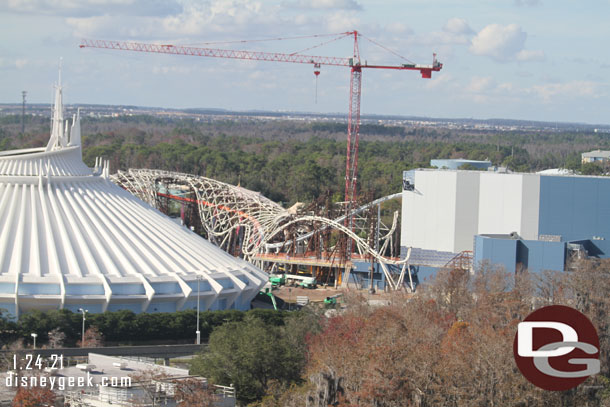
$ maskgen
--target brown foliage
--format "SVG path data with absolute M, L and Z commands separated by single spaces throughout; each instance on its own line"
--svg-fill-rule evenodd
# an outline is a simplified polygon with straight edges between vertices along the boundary
M 218 396 L 200 380 L 193 378 L 188 378 L 176 382 L 175 400 L 178 401 L 177 407 L 212 407 L 217 400 L 218 402 Z
M 104 345 L 104 341 L 103 336 L 101 332 L 99 332 L 98 327 L 92 326 L 85 331 L 84 340 L 84 347 L 101 347 Z M 77 341 L 77 346 L 81 348 L 81 341 Z
M 55 402 L 55 393 L 46 387 L 35 386 L 37 387 L 19 387 L 13 400 L 12 405 L 18 407 L 38 407 L 47 405 L 48 406 L 53 406 Z
M 474 274 L 453 270 L 443 270 L 429 287 L 423 287 L 413 299 L 395 299 L 391 305 L 374 309 L 360 306 L 350 307 L 344 314 L 327 320 L 322 333 L 310 338 L 307 374 L 314 389 L 308 393 L 307 406 L 420 406 L 551 406 L 568 405 L 597 406 L 610 404 L 610 382 L 603 377 L 608 375 L 610 344 L 610 261 L 586 261 L 572 271 L 557 274 L 549 273 L 533 276 L 523 273 L 514 275 L 484 265 Z M 597 328 L 601 344 L 602 372 L 575 389 L 565 392 L 546 392 L 532 385 L 521 375 L 514 362 L 512 347 L 517 324 L 536 308 L 552 303 L 571 305 L 586 314 Z

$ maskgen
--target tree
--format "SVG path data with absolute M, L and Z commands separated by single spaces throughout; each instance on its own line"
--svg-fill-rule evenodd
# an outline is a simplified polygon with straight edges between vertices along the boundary
M 177 402 L 177 407 L 213 407 L 219 398 L 207 384 L 201 380 L 196 378 L 187 378 L 175 382 L 176 388 L 174 397 Z
M 19 387 L 13 400 L 12 405 L 16 407 L 30 407 L 53 406 L 55 402 L 55 393 L 46 387 L 34 386 L 32 387 Z
M 97 327 L 91 326 L 85 331 L 84 340 L 84 344 L 80 343 L 83 341 L 77 341 L 77 346 L 81 347 L 102 347 L 104 342 L 103 336 L 100 332 Z
M 309 339 L 306 374 L 311 386 L 304 398 L 309 406 L 365 406 L 390 407 L 402 405 L 423 407 L 440 405 L 447 406 L 606 406 L 610 400 L 608 357 L 610 353 L 610 300 L 607 294 L 610 289 L 610 260 L 590 260 L 574 266 L 574 270 L 557 275 L 543 274 L 538 278 L 532 278 L 525 272 L 514 274 L 486 265 L 479 267 L 474 274 L 457 270 L 441 270 L 429 286 L 421 286 L 415 297 L 393 297 L 391 305 L 375 308 L 354 303 L 342 314 L 324 321 L 322 331 Z M 545 392 L 528 382 L 515 366 L 512 349 L 517 325 L 532 311 L 532 306 L 539 307 L 552 303 L 571 305 L 589 317 L 598 330 L 600 341 L 601 373 L 588 379 L 587 384 L 565 392 Z M 295 397 L 299 392 L 289 391 L 285 395 Z
M 208 349 L 193 360 L 190 373 L 206 377 L 213 383 L 225 385 L 234 385 L 236 389 L 237 399 L 243 402 L 249 402 L 261 399 L 265 395 L 268 385 L 273 381 L 277 381 L 284 385 L 300 381 L 301 367 L 303 363 L 304 355 L 293 348 L 285 338 L 280 327 L 266 324 L 259 318 L 251 317 L 239 322 L 230 322 L 223 325 L 213 331 L 210 337 Z
M 56 328 L 49 332 L 48 331 L 48 336 L 49 340 L 48 344 L 50 348 L 59 348 L 63 346 L 66 338 L 66 335 L 58 328 Z
M 604 168 L 603 170 L 602 166 L 597 163 L 593 162 L 588 162 L 590 163 L 584 163 L 581 165 L 580 172 L 583 175 L 600 175 L 604 173 Z

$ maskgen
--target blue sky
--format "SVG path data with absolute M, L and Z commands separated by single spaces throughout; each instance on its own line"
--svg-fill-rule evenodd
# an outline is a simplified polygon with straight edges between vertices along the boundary
M 337 33 L 355 30 L 415 63 L 431 63 L 434 51 L 445 67 L 431 79 L 421 79 L 417 72 L 364 70 L 363 74 L 362 113 L 410 115 L 453 118 L 499 118 L 608 124 L 610 56 L 605 43 L 610 36 L 610 0 L 400 0 L 279 0 L 5 0 L 0 3 L 0 103 L 21 102 L 21 90 L 28 90 L 28 101 L 51 103 L 59 58 L 63 58 L 64 101 L 73 104 L 118 104 L 175 108 L 194 107 L 214 107 L 238 110 L 256 109 L 319 112 L 348 112 L 349 68 L 322 66 L 316 104 L 314 68 L 306 65 L 153 54 L 78 48 L 81 38 L 152 42 L 278 52 L 299 52 L 333 37 L 210 45 L 204 44 L 236 40 L 253 40 Z M 399 64 L 404 61 L 367 40 L 360 39 L 361 58 L 371 63 Z M 347 57 L 352 53 L 352 40 L 344 39 L 302 53 Z

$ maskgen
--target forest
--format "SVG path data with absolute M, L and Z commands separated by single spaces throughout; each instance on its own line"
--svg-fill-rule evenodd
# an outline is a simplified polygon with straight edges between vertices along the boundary
M 341 122 L 272 120 L 257 120 L 249 118 L 214 120 L 173 119 L 150 116 L 122 116 L 115 118 L 83 118 L 82 123 L 84 161 L 92 167 L 97 156 L 110 160 L 112 172 L 134 168 L 160 169 L 201 175 L 257 191 L 275 201 L 288 205 L 298 202 L 309 202 L 327 191 L 337 200 L 341 200 L 345 175 L 346 125 Z M 462 158 L 480 160 L 489 159 L 494 165 L 507 167 L 514 171 L 536 171 L 549 168 L 566 168 L 587 174 L 602 174 L 606 170 L 596 165 L 581 165 L 580 153 L 594 149 L 610 148 L 610 137 L 607 133 L 581 132 L 505 132 L 458 130 L 363 123 L 360 130 L 358 173 L 358 190 L 378 198 L 401 190 L 402 171 L 417 168 L 428 168 L 433 158 Z M 49 124 L 47 119 L 37 116 L 27 117 L 25 134 L 20 133 L 20 116 L 0 116 L 0 150 L 44 146 L 48 140 Z

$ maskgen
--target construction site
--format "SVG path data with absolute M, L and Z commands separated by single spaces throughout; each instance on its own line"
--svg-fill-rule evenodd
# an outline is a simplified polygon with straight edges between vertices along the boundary
M 307 49 L 315 48 L 345 38 L 353 38 L 352 58 L 314 56 L 297 53 L 290 54 L 243 51 L 99 40 L 83 40 L 80 47 L 153 53 L 305 64 L 313 65 L 316 84 L 322 66 L 347 67 L 350 72 L 349 103 L 344 201 L 332 203 L 330 196 L 320 196 L 315 201 L 305 205 L 298 203 L 287 209 L 256 192 L 201 176 L 149 169 L 131 169 L 119 172 L 111 177 L 114 182 L 167 215 L 180 219 L 179 222 L 234 256 L 241 257 L 268 273 L 275 286 L 286 285 L 308 288 L 365 289 L 372 293 L 407 289 L 413 291 L 415 286 L 407 253 L 401 259 L 399 212 L 389 213 L 381 209 L 385 202 L 401 198 L 401 192 L 377 199 L 365 191 L 358 191 L 358 158 L 362 73 L 365 69 L 415 71 L 426 79 L 443 68 L 434 55 L 431 65 L 415 64 L 403 57 L 406 63 L 395 65 L 375 65 L 361 60 L 358 42 L 364 39 L 385 50 L 395 54 L 386 47 L 356 31 L 330 35 L 315 35 L 310 38 L 324 37 L 324 41 Z M 424 265 L 439 266 L 438 262 Z

